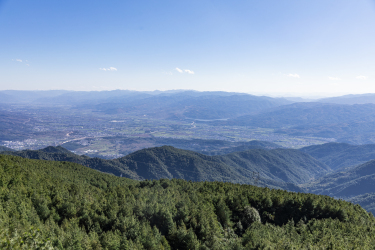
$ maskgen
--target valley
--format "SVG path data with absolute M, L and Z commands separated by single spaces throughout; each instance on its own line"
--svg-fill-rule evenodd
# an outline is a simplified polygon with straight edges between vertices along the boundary
M 375 210 L 375 142 L 372 136 L 375 132 L 372 124 L 375 120 L 375 104 L 343 104 L 312 102 L 293 103 L 285 99 L 281 99 L 222 92 L 193 92 L 153 93 L 112 91 L 95 93 L 43 92 L 44 98 L 35 99 L 35 94 L 27 91 L 21 95 L 24 100 L 15 102 L 16 98 L 3 99 L 0 108 L 1 133 L 0 158 L 6 162 L 16 160 L 20 157 L 49 164 L 78 164 L 110 177 L 136 185 L 154 185 L 158 182 L 172 183 L 184 180 L 195 185 L 202 183 L 222 183 L 251 187 L 257 187 L 276 192 L 283 190 L 297 194 L 313 194 L 347 201 L 353 206 L 359 203 L 371 217 Z M 222 218 L 219 210 L 215 210 L 222 226 L 235 230 L 237 236 L 245 237 L 240 225 L 225 221 L 238 218 L 230 213 Z M 276 208 L 266 209 L 259 203 L 253 205 L 260 209 L 262 221 L 274 222 Z M 169 244 L 180 244 L 159 223 L 151 222 L 158 226 Z M 322 219 L 327 213 L 319 204 L 316 218 Z M 337 215 L 345 222 L 345 212 L 332 212 L 329 219 Z M 66 216 L 59 207 L 59 211 L 56 219 Z M 286 206 L 290 208 L 296 202 L 293 197 Z M 58 95 L 48 99 L 45 95 Z M 231 238 L 232 245 L 239 242 Z M 204 239 L 200 237 L 199 244 L 203 244 Z M 266 204 L 278 203 L 277 199 Z M 127 239 L 139 239 L 128 235 Z M 227 199 L 226 206 L 232 206 Z M 239 212 L 233 208 L 234 215 Z M 55 203 L 49 203 L 49 209 Z M 179 222 L 178 215 L 173 216 Z M 42 218 L 47 215 L 37 214 Z M 107 244 L 102 239 L 100 244 Z M 16 95 L 21 93 L 11 92 Z
M 5 99 L 0 100 L 0 116 L 3 128 L 0 133 L 0 144 L 14 149 L 37 149 L 52 145 L 61 145 L 80 154 L 93 155 L 109 159 L 125 155 L 146 147 L 169 145 L 192 150 L 204 150 L 210 142 L 205 143 L 204 140 L 210 141 L 214 140 L 218 141 L 218 146 L 222 143 L 235 144 L 239 145 L 243 142 L 254 140 L 273 142 L 281 146 L 289 148 L 295 148 L 335 141 L 337 139 L 308 135 L 290 135 L 278 132 L 277 128 L 255 125 L 231 124 L 232 120 L 219 120 L 225 117 L 236 117 L 249 113 L 253 114 L 291 101 L 263 97 L 259 97 L 248 95 L 239 95 L 243 98 L 239 100 L 235 93 L 217 92 L 182 92 L 174 93 L 148 94 L 140 92 L 112 91 L 99 93 L 91 92 L 75 93 L 71 92 L 52 97 L 40 97 L 35 92 L 4 92 L 14 95 L 12 101 Z M 188 145 L 187 140 L 198 139 L 202 145 Z M 41 96 L 56 95 L 56 92 L 41 92 Z M 228 98 L 224 102 L 219 102 L 219 98 Z M 213 113 L 218 120 L 211 120 Z M 203 101 L 198 98 L 202 96 L 208 100 Z M 217 105 L 211 103 L 216 101 Z M 184 147 L 180 146 L 185 143 Z
M 100 1 L 0 0 L 0 114 L 0 250 L 291 250 L 374 250 L 375 242 L 375 75 L 373 68 L 375 55 L 375 4 L 370 0 L 350 1 L 331 0 L 303 1 Z

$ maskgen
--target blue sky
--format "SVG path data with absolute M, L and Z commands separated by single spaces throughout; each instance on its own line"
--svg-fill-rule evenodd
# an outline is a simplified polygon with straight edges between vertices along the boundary
M 51 89 L 86 90 L 105 90 L 120 89 L 143 90 L 193 89 L 201 91 L 217 90 L 276 95 L 335 95 L 345 93 L 362 93 L 375 92 L 375 0 L 301 0 L 223 1 L 219 0 L 179 1 L 123 1 L 108 1 L 6 0 L 0 0 L 0 89 L 46 90 Z

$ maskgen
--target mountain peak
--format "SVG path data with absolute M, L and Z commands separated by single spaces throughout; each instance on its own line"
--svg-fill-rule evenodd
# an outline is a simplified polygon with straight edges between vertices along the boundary
M 45 148 L 40 150 L 41 151 L 47 153 L 71 153 L 70 151 L 60 146 L 55 146 L 57 147 L 51 146 L 49 146 Z

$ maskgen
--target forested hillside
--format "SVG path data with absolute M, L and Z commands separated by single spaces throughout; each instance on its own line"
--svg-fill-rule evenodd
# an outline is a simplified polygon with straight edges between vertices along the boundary
M 297 150 L 289 149 L 273 149 L 269 150 L 261 149 L 255 149 L 223 155 L 213 156 L 208 156 L 192 151 L 179 149 L 169 146 L 164 146 L 140 150 L 124 157 L 112 160 L 107 160 L 76 155 L 61 147 L 49 147 L 39 150 L 28 150 L 13 152 L 2 152 L 2 154 L 10 154 L 32 159 L 37 159 L 74 162 L 104 172 L 111 173 L 118 176 L 128 177 L 136 180 L 149 179 L 176 178 L 195 181 L 221 181 L 246 184 L 255 184 L 272 188 L 280 188 L 295 191 L 303 191 L 295 184 L 301 184 L 322 176 L 330 171 L 329 167 L 317 161 L 310 156 Z
M 38 150 L 7 151 L 0 152 L 1 154 L 5 154 L 18 156 L 30 159 L 34 159 L 56 161 L 66 161 L 80 164 L 102 172 L 111 173 L 118 176 L 122 175 L 122 176 L 134 179 L 142 179 L 136 173 L 131 171 L 125 166 L 121 164 L 117 161 L 113 161 L 96 158 L 92 158 L 82 155 L 77 155 L 64 148 L 60 146 L 54 147 L 51 146 L 46 148 Z
M 196 151 L 196 152 L 208 155 L 223 155 L 232 153 L 237 152 L 245 151 L 253 149 L 272 149 L 281 148 L 283 147 L 275 143 L 263 141 L 253 140 L 252 141 L 246 142 L 236 142 L 236 144 L 241 144 L 237 146 L 227 146 L 224 148 L 211 150 L 209 149 L 197 151 L 198 150 L 190 149 L 191 150 Z M 188 148 L 178 147 L 177 148 L 187 149 Z M 218 143 L 222 142 L 223 141 L 218 141 Z M 171 145 L 169 144 L 163 144 L 166 145 Z M 229 142 L 226 143 L 229 144 Z
M 310 183 L 305 185 L 308 191 L 310 192 L 338 197 L 346 198 L 350 198 L 354 196 L 361 195 L 366 193 L 370 193 L 374 192 L 375 188 L 375 159 L 353 168 L 344 171 L 332 173 L 327 175 L 320 179 L 315 182 Z
M 345 143 L 328 143 L 321 145 L 316 145 L 305 147 L 299 150 L 308 154 L 327 165 L 334 170 L 338 170 L 344 167 L 353 167 L 371 160 L 375 158 L 375 144 L 356 145 L 352 145 Z
M 21 247 L 28 249 L 54 248 L 59 249 L 262 249 L 268 248 L 289 249 L 372 249 L 375 243 L 375 218 L 357 205 L 325 196 L 296 193 L 246 185 L 218 182 L 195 182 L 180 180 L 135 181 L 102 173 L 74 163 L 33 160 L 12 156 L 1 155 L 0 163 L 0 249 L 14 249 Z
M 326 174 L 330 171 L 330 168 L 324 164 L 316 160 L 309 155 L 293 149 L 274 149 L 272 150 L 256 149 L 246 151 L 233 153 L 218 157 L 228 165 L 239 168 L 244 168 L 248 170 L 260 173 L 263 176 L 276 181 L 287 182 L 298 184 L 305 183 L 322 176 Z
M 347 201 L 349 201 L 355 204 L 359 204 L 368 211 L 374 213 L 375 213 L 375 194 L 373 191 L 372 193 L 368 193 L 360 195 L 347 199 Z
M 287 149 L 255 149 L 223 155 L 209 156 L 191 151 L 179 149 L 169 146 L 157 147 L 140 150 L 121 158 L 110 160 L 77 155 L 61 147 L 49 147 L 39 150 L 9 151 L 1 152 L 1 154 L 17 155 L 25 158 L 58 161 L 65 161 L 77 163 L 100 171 L 137 180 L 147 180 L 170 179 L 175 178 L 194 181 L 219 181 L 253 185 L 299 192 L 309 192 L 343 198 L 360 204 L 370 211 L 375 212 L 373 208 L 375 200 L 366 194 L 373 192 L 374 174 L 371 162 L 358 167 L 344 168 L 356 161 L 371 156 L 372 145 L 365 145 L 359 146 L 335 143 L 305 147 L 301 150 Z M 327 165 L 300 151 L 309 152 L 318 159 L 329 164 Z M 332 169 L 337 168 L 338 164 L 342 164 L 343 168 L 332 173 Z M 344 159 L 336 158 L 338 155 Z
M 16 151 L 12 149 L 4 146 L 0 146 L 0 151 Z

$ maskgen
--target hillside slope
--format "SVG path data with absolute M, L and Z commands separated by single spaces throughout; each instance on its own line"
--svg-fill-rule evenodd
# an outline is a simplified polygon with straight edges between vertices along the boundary
M 358 195 L 362 195 L 368 193 L 373 193 L 375 189 L 375 160 L 371 160 L 354 168 L 340 172 L 336 172 L 325 176 L 315 182 L 304 185 L 308 191 L 314 193 L 327 195 L 335 197 L 350 198 Z
M 16 151 L 12 149 L 4 146 L 0 146 L 0 151 Z
M 136 181 L 101 173 L 74 163 L 33 160 L 12 156 L 0 155 L 0 248 L 5 249 L 140 249 L 195 249 L 230 250 L 259 249 L 259 245 L 271 248 L 292 248 L 296 249 L 311 248 L 326 249 L 331 246 L 341 249 L 372 249 L 375 243 L 375 218 L 359 206 L 325 196 L 289 192 L 245 185 L 217 182 L 192 182 L 181 180 Z
M 77 163 L 82 165 L 102 172 L 111 173 L 118 176 L 122 175 L 122 176 L 138 180 L 143 178 L 138 176 L 135 172 L 130 171 L 126 166 L 120 164 L 116 161 L 106 160 L 98 158 L 92 158 L 82 155 L 77 155 L 64 148 L 60 146 L 54 147 L 50 146 L 43 149 L 37 150 L 26 150 L 10 152 L 1 152 L 1 154 L 12 155 L 30 159 L 46 160 L 53 161 L 65 161 L 70 162 Z
M 200 154 L 192 151 L 177 149 L 170 146 L 164 146 L 141 150 L 124 157 L 115 160 L 126 166 L 144 179 L 148 179 L 175 178 L 194 181 L 222 181 L 235 183 L 254 184 L 261 186 L 267 186 L 271 188 L 280 188 L 293 191 L 302 191 L 298 186 L 297 187 L 291 178 L 284 181 L 271 175 L 268 169 L 261 172 L 257 171 L 262 165 L 257 166 L 235 165 L 225 161 L 226 156 L 209 156 Z M 258 162 L 261 164 L 264 162 Z
M 276 181 L 285 182 L 290 182 L 296 184 L 305 183 L 322 176 L 326 174 L 330 171 L 329 167 L 319 162 L 310 156 L 297 150 L 289 149 L 275 149 L 271 150 L 257 149 L 234 153 L 219 157 L 220 159 L 228 165 L 235 167 L 240 171 L 241 168 L 260 173 L 261 176 L 269 178 Z
M 309 146 L 299 149 L 299 150 L 308 154 L 329 166 L 334 170 L 339 169 L 345 167 L 352 167 L 364 163 L 373 159 L 375 159 L 375 144 L 356 145 L 352 145 L 344 143 L 325 143 L 327 144 Z
M 254 140 L 247 142 L 237 142 L 234 144 L 241 144 L 237 146 L 226 147 L 221 149 L 211 150 L 208 149 L 199 151 L 193 150 L 199 153 L 209 155 L 223 155 L 232 153 L 245 151 L 253 149 L 270 149 L 283 148 L 280 145 L 270 142 Z
M 367 193 L 365 194 L 356 196 L 349 199 L 346 200 L 353 203 L 361 205 L 363 208 L 372 213 L 375 214 L 375 193 Z
M 139 180 L 148 179 L 177 178 L 194 181 L 220 181 L 267 186 L 271 188 L 280 188 L 295 191 L 303 191 L 295 185 L 304 183 L 321 176 L 330 170 L 327 166 L 318 162 L 308 155 L 297 150 L 285 149 L 275 149 L 271 150 L 257 149 L 217 156 L 210 156 L 187 150 L 178 149 L 170 146 L 164 146 L 140 150 L 121 158 L 110 160 L 105 160 L 97 158 L 90 158 L 86 156 L 78 156 L 61 147 L 49 147 L 39 150 L 28 150 L 13 152 L 2 152 L 2 154 L 17 155 L 25 158 L 36 159 L 74 162 L 97 170 L 135 179 Z

